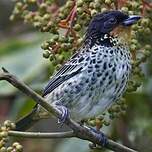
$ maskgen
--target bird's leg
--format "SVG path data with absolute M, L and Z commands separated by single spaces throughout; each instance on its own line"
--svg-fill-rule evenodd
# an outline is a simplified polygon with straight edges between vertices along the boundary
M 60 111 L 61 115 L 58 119 L 58 123 L 60 123 L 62 125 L 66 120 L 69 116 L 69 111 L 66 107 L 59 103 L 55 103 L 55 107 L 58 108 L 56 109 Z
M 107 145 L 108 141 L 108 139 L 103 132 L 100 131 L 101 126 L 100 124 L 100 128 L 98 124 L 96 127 L 96 128 L 89 127 L 84 125 L 85 124 L 79 124 L 82 126 L 88 129 L 94 133 L 95 133 L 95 135 L 99 140 L 101 144 L 99 145 L 105 147 Z M 98 146 L 94 143 L 90 143 L 89 146 L 92 150 L 93 149 L 97 147 Z
M 101 146 L 105 147 L 107 145 L 108 141 L 108 140 L 104 133 L 99 130 L 93 129 L 95 128 L 91 128 L 89 129 L 97 135 L 94 135 L 98 138 L 101 144 Z M 96 144 L 94 144 L 94 143 L 90 145 L 90 148 L 93 148 L 97 147 Z
M 102 126 L 101 120 L 98 118 L 95 119 L 96 126 L 95 130 L 94 128 L 90 128 L 90 130 L 94 132 L 95 134 L 96 132 L 97 139 L 98 137 L 101 142 L 101 145 L 104 147 L 107 143 L 108 142 L 107 138 L 104 134 L 104 133 L 100 131 L 100 130 Z M 94 144 L 90 144 L 90 148 L 95 148 L 96 146 L 96 144 L 92 143 Z
M 84 125 L 84 124 L 86 120 L 85 119 L 80 121 L 79 123 L 81 127 L 82 126 L 89 130 L 91 130 L 94 134 L 95 132 L 95 136 L 100 140 L 101 146 L 105 147 L 108 142 L 108 140 L 106 136 L 105 136 L 103 132 L 100 131 L 100 130 L 102 126 L 101 120 L 102 121 L 100 118 L 96 118 L 95 122 L 96 120 L 96 128 L 94 128 Z M 97 145 L 93 143 L 90 143 L 89 146 L 92 150 L 93 149 L 97 147 Z

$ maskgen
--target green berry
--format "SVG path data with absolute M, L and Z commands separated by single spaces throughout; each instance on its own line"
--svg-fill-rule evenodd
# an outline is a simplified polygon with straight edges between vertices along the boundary
M 59 34 L 58 36 L 57 34 L 53 36 L 53 40 L 56 41 L 59 39 Z
M 94 9 L 94 2 L 91 2 L 89 5 L 90 8 L 93 9 Z
M 138 3 L 134 1 L 132 1 L 131 4 L 133 9 L 137 9 L 139 7 L 139 3 Z
M 49 56 L 49 60 L 52 62 L 54 60 L 54 56 L 52 54 Z
M 47 8 L 47 4 L 45 3 L 41 3 L 39 7 L 41 9 L 46 9 Z
M 94 8 L 92 11 L 91 9 L 91 16 L 93 16 L 97 14 L 97 12 Z
M 110 0 L 105 0 L 105 4 L 107 4 L 109 5 L 113 2 Z
M 125 104 L 124 103 L 121 107 L 122 110 L 126 110 L 127 109 L 127 105 Z
M 45 58 L 49 58 L 50 54 L 50 52 L 48 51 L 44 51 L 43 54 L 44 59 Z
M 135 25 L 132 25 L 132 29 L 136 31 L 137 29 L 138 31 L 139 26 L 137 24 L 133 24 Z
M 152 48 L 148 43 L 146 46 L 145 44 L 145 49 L 149 51 L 152 50 Z
M 23 7 L 23 3 L 19 2 L 16 3 L 16 8 L 21 9 Z
M 57 58 L 60 64 L 61 63 L 64 61 L 64 56 L 62 55 L 58 55 L 58 58 Z
M 81 39 L 80 37 L 77 41 L 78 44 L 81 44 L 83 41 L 82 37 Z
M 8 132 L 7 131 L 3 131 L 1 132 L 0 133 L 0 137 L 5 138 L 8 136 Z
M 74 27 L 74 30 L 79 31 L 82 27 L 81 28 L 80 24 L 76 24 Z
M 107 8 L 101 8 L 101 13 L 105 12 L 106 10 L 107 12 Z
M 13 129 L 17 128 L 16 127 L 15 123 L 11 123 L 11 124 L 10 128 Z
M 4 126 L 9 127 L 11 126 L 11 121 L 9 120 L 7 120 L 4 122 Z
M 101 121 L 105 118 L 101 115 L 100 115 L 96 118 L 99 119 Z
M 50 19 L 51 15 L 50 17 L 50 14 L 44 14 L 43 19 L 46 20 Z
M 134 51 L 135 49 L 136 51 L 137 46 L 135 44 L 131 44 L 130 47 L 130 49 Z
M 149 34 L 151 31 L 151 29 L 147 27 L 147 28 L 144 29 L 145 33 Z
M 36 0 L 27 0 L 28 3 L 36 3 Z
M 59 38 L 59 42 L 63 43 L 64 41 L 65 43 L 66 39 L 64 36 L 60 36 Z
M 74 39 L 73 37 L 69 37 L 69 43 L 71 43 L 75 40 Z
M 39 22 L 34 22 L 33 24 L 35 28 L 39 28 L 43 25 Z
M 135 13 L 132 11 L 128 11 L 129 15 L 133 15 Z
M 113 113 L 109 115 L 109 117 L 111 120 L 115 118 L 115 115 Z
M 121 10 L 122 12 L 127 13 L 128 13 L 128 7 L 122 7 Z
M 79 7 L 83 6 L 83 2 L 84 4 L 83 0 L 78 0 L 77 3 L 77 7 Z
M 107 121 L 103 121 L 103 123 L 105 126 L 109 126 L 110 124 L 111 123 Z
M 138 43 L 137 39 L 132 39 L 131 42 L 132 43 L 136 45 L 138 44 Z
M 141 25 L 145 27 L 146 26 L 148 26 L 149 22 L 150 22 L 148 18 L 143 18 L 141 21 Z
M 12 22 L 15 18 L 15 15 L 12 14 L 9 18 Z
M 70 8 L 73 6 L 73 1 L 67 1 L 66 5 L 69 9 Z
M 79 7 L 77 8 L 77 12 L 80 16 L 83 12 L 83 9 Z
M 54 45 L 55 43 L 55 41 L 52 37 L 51 39 L 46 41 L 48 43 L 50 44 L 48 45 Z
M 94 5 L 94 9 L 97 10 L 99 10 L 101 8 L 100 3 L 96 2 Z
M 13 147 L 8 147 L 7 150 L 7 152 L 12 152 L 13 151 Z
M 16 148 L 18 152 L 22 152 L 23 150 L 23 146 L 19 144 L 15 146 L 17 147 Z
M 0 152 L 7 152 L 6 148 L 4 147 L 3 146 L 0 150 Z
M 114 111 L 113 110 L 112 108 L 109 108 L 108 111 L 110 114 Z
M 14 142 L 12 146 L 15 147 L 18 145 L 21 145 L 17 142 Z
M 146 51 L 144 53 L 146 57 L 149 57 L 151 54 L 152 53 L 148 50 L 144 50 Z
M 93 126 L 97 125 L 96 124 L 95 120 L 91 120 L 90 122 L 89 120 L 89 125 Z
M 50 43 L 46 42 L 42 44 L 41 47 L 41 48 L 45 50 L 48 49 L 49 45 L 49 44 Z
M 2 140 L 0 140 L 0 148 L 2 148 L 5 144 L 6 143 Z
M 121 109 L 120 115 L 125 115 L 126 113 L 126 111 L 122 110 Z

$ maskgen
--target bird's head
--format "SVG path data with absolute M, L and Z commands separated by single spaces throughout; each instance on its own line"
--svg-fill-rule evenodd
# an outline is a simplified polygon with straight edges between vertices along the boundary
M 102 13 L 98 14 L 95 16 L 93 18 L 90 23 L 88 27 L 88 29 L 87 33 L 92 33 L 107 34 L 111 33 L 113 30 L 120 26 L 124 28 L 124 29 L 129 27 L 138 21 L 141 17 L 136 15 L 132 15 L 130 16 L 122 12 L 118 11 L 109 11 Z

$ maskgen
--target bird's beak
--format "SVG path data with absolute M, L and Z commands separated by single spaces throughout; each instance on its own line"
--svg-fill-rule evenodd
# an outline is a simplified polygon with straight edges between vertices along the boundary
M 125 19 L 122 23 L 123 26 L 130 26 L 134 24 L 140 19 L 141 19 L 141 16 L 136 15 L 133 15 L 129 16 L 129 18 Z

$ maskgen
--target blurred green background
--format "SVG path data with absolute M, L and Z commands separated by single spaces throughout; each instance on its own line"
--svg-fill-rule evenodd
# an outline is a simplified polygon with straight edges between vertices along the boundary
M 35 30 L 32 26 L 25 24 L 19 20 L 11 22 L 9 18 L 13 9 L 14 3 L 10 0 L 0 0 L 0 67 L 5 67 L 9 71 L 14 74 L 28 84 L 34 90 L 41 94 L 42 91 L 49 78 L 50 70 L 51 72 L 50 62 L 46 60 L 41 56 L 43 52 L 40 46 L 43 41 L 51 35 L 42 33 Z M 105 132 L 113 139 L 130 147 L 138 149 L 142 152 L 152 152 L 152 84 L 152 58 L 150 58 L 146 63 L 141 66 L 146 76 L 145 82 L 143 84 L 138 90 L 138 91 L 127 96 L 128 108 L 125 116 L 114 120 L 110 127 L 105 127 Z M 2 122 L 7 119 L 14 121 L 18 118 L 28 113 L 32 108 L 35 104 L 35 102 L 28 98 L 23 94 L 6 82 L 0 81 L 0 121 Z M 74 152 L 86 152 L 91 151 L 88 147 L 88 142 L 77 139 L 67 139 L 61 140 L 57 139 L 53 140 L 39 139 L 16 139 L 23 145 L 24 151 L 29 152 L 33 152 L 35 151 L 40 152 L 44 151 L 45 152 L 70 152 L 71 150 Z M 62 127 L 58 126 L 55 119 L 51 119 L 47 120 L 43 120 L 34 126 L 31 130 L 36 131 L 60 131 L 67 130 L 69 129 L 65 126 Z

